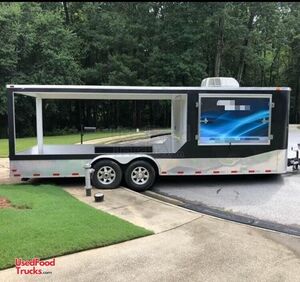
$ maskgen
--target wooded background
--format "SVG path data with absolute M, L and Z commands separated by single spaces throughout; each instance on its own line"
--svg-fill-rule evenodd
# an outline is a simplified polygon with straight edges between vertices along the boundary
M 288 86 L 292 88 L 290 123 L 299 123 L 300 61 L 300 5 L 296 2 L 167 2 L 32 2 L 0 3 L 0 137 L 6 137 L 7 125 L 6 84 L 77 84 L 100 85 L 181 86 L 199 86 L 203 78 L 213 76 L 227 76 L 236 78 L 242 86 Z M 167 103 L 145 101 L 125 103 L 120 101 L 112 102 L 107 101 L 98 103 L 72 101 L 44 103 L 44 109 L 47 113 L 45 124 L 48 133 L 52 134 L 67 127 L 78 131 L 82 119 L 85 125 L 96 126 L 100 128 L 133 126 L 138 127 L 148 126 L 143 120 L 153 120 L 153 126 L 163 127 L 169 123 L 169 108 Z M 30 136 L 35 134 L 35 106 L 32 99 L 17 99 L 17 122 L 23 124 L 19 132 L 19 136 Z M 79 117 L 80 107 L 83 116 Z

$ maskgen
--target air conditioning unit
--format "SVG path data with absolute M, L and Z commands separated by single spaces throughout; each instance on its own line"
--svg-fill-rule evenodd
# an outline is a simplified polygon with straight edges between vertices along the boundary
M 237 80 L 233 78 L 229 77 L 210 77 L 202 80 L 201 87 L 231 87 L 238 88 L 239 86 L 239 84 Z

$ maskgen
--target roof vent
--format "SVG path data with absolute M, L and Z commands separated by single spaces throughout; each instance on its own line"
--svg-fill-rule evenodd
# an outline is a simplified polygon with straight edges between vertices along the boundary
M 239 87 L 239 85 L 238 81 L 233 78 L 229 77 L 210 77 L 202 80 L 201 87 L 235 87 L 233 88 Z

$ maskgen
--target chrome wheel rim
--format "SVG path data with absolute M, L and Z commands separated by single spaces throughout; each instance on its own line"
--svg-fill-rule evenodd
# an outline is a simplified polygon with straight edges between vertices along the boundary
M 134 183 L 138 185 L 142 185 L 146 183 L 149 179 L 150 175 L 149 176 L 149 171 L 144 167 L 137 167 L 132 171 L 131 176 L 131 178 Z
M 114 169 L 112 167 L 108 166 L 104 166 L 100 168 L 97 174 L 97 179 L 98 177 L 99 182 L 105 185 L 106 185 L 112 184 L 116 177 L 116 173 Z

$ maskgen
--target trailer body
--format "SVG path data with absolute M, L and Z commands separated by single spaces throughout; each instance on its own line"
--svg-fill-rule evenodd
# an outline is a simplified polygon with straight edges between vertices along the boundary
M 287 155 L 290 87 L 154 87 L 98 86 L 30 85 L 8 85 L 8 113 L 10 173 L 12 177 L 30 178 L 57 177 L 81 177 L 85 175 L 84 166 L 87 162 L 93 165 L 101 160 L 113 160 L 124 167 L 136 160 L 146 160 L 154 167 L 158 175 L 162 176 L 173 175 L 221 175 L 244 174 L 278 174 L 285 173 L 287 169 Z M 79 145 L 43 145 L 42 103 L 44 99 L 107 99 L 130 100 L 171 100 L 171 135 L 161 144 L 154 144 L 147 146 L 103 146 L 83 144 Z M 25 151 L 16 153 L 15 145 L 14 95 L 25 95 L 34 97 L 36 101 L 37 129 L 37 145 Z

